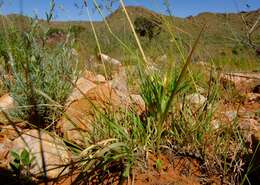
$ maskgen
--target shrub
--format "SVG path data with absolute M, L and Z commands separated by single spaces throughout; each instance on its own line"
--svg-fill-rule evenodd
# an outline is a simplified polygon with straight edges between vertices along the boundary
M 153 19 L 149 19 L 145 17 L 137 17 L 134 22 L 135 30 L 140 36 L 144 37 L 148 36 L 149 40 L 151 40 L 155 36 L 160 34 L 161 30 L 161 26 L 160 26 L 162 23 Z
M 18 106 L 13 115 L 20 118 L 25 119 L 38 126 L 42 127 L 54 120 L 60 115 L 61 105 L 63 105 L 72 88 L 72 84 L 66 79 L 73 79 L 76 72 L 74 66 L 78 60 L 72 54 L 72 46 L 73 40 L 68 37 L 64 44 L 54 47 L 50 53 L 48 49 L 41 45 L 38 38 L 37 31 L 40 27 L 36 22 L 32 23 L 30 32 L 25 33 L 13 32 L 7 35 L 7 43 L 10 60 L 5 64 L 11 66 L 11 73 L 13 77 L 12 80 L 6 79 L 3 80 L 7 88 L 16 102 Z M 44 33 L 48 35 L 48 31 Z

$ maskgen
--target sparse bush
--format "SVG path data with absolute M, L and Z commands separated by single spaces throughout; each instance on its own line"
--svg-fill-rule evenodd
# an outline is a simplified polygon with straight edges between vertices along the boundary
M 72 80 L 75 76 L 76 72 L 75 67 L 77 60 L 72 54 L 71 48 L 73 41 L 68 37 L 65 43 L 52 49 L 52 51 L 49 51 L 38 42 L 37 30 L 40 28 L 37 22 L 33 22 L 30 31 L 22 34 L 19 32 L 14 32 L 5 39 L 7 40 L 8 52 L 10 58 L 6 63 L 10 68 L 13 79 L 2 79 L 5 85 L 17 103 L 18 107 L 14 112 L 14 115 L 27 120 L 36 125 L 42 127 L 59 117 L 62 108 L 56 104 L 63 105 L 72 88 L 72 84 L 68 80 L 68 79 Z

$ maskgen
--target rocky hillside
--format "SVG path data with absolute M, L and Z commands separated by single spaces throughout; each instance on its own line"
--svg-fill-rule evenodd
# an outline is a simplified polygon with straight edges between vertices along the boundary
M 133 21 L 140 16 L 163 21 L 164 20 L 168 20 L 173 21 L 174 25 L 178 30 L 188 34 L 189 35 L 196 35 L 205 23 L 207 27 L 206 33 L 204 39 L 207 44 L 212 45 L 216 45 L 220 47 L 224 45 L 234 45 L 239 43 L 238 37 L 239 38 L 245 37 L 246 26 L 243 22 L 242 17 L 244 18 L 248 27 L 252 26 L 257 19 L 258 16 L 260 16 L 260 9 L 253 11 L 248 12 L 232 13 L 213 13 L 207 12 L 201 13 L 195 16 L 191 16 L 184 18 L 175 17 L 171 17 L 157 13 L 142 7 L 129 6 L 127 9 L 130 16 Z M 117 33 L 128 32 L 131 30 L 126 20 L 126 18 L 121 7 L 114 12 L 106 17 L 113 31 Z M 86 28 L 86 31 L 90 32 L 91 30 L 89 22 L 85 21 L 79 21 L 57 22 L 53 21 L 51 26 L 56 28 L 65 29 L 72 25 L 79 25 Z M 21 25 L 23 29 L 29 22 L 27 17 L 16 15 L 15 14 L 7 16 L 9 20 L 15 24 Z M 104 22 L 93 22 L 98 31 L 107 31 L 106 27 Z M 260 31 L 258 25 L 258 30 L 254 33 L 253 37 L 257 44 L 260 45 Z M 1 20 L 0 27 L 2 27 L 3 20 L 2 22 Z M 0 19 L 4 19 L 1 16 Z

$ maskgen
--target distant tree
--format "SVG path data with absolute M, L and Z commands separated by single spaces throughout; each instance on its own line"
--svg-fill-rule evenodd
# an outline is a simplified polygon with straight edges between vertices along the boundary
M 145 17 L 137 17 L 134 22 L 135 30 L 141 37 L 148 37 L 149 39 L 150 40 L 161 33 L 161 24 L 163 24 L 159 21 L 151 18 L 150 19 Z

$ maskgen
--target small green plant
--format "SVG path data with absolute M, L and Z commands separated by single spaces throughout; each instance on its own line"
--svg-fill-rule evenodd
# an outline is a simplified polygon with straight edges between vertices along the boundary
M 155 163 L 155 167 L 158 172 L 160 172 L 162 168 L 163 164 L 163 161 L 159 159 L 157 159 Z
M 21 152 L 21 154 L 16 153 L 18 152 L 12 151 L 11 152 L 11 156 L 13 157 L 13 161 L 10 162 L 10 165 L 12 169 L 16 174 L 20 175 L 22 173 L 26 173 L 23 175 L 30 175 L 30 168 L 34 159 L 34 157 L 30 156 L 30 152 L 25 149 Z
M 158 151 L 161 141 L 161 137 L 166 128 L 166 120 L 169 115 L 170 110 L 174 99 L 177 95 L 179 93 L 188 85 L 188 81 L 186 77 L 188 66 L 191 62 L 192 56 L 197 45 L 199 41 L 200 37 L 203 32 L 204 28 L 203 28 L 200 33 L 185 62 L 181 69 L 179 72 L 176 68 L 172 68 L 161 77 L 158 73 L 151 72 L 150 70 L 145 70 L 141 67 L 139 73 L 140 73 L 141 81 L 140 88 L 141 86 L 141 93 L 147 107 L 148 116 L 155 118 L 153 120 L 155 125 L 156 131 L 156 147 Z

